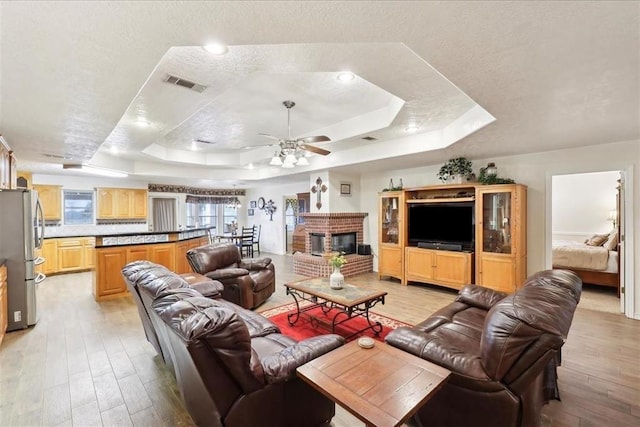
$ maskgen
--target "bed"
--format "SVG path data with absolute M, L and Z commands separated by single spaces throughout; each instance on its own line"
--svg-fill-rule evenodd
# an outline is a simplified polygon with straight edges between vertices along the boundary
M 619 294 L 619 266 L 617 230 L 607 235 L 598 235 L 606 237 L 600 245 L 594 245 L 593 240 L 598 234 L 589 239 L 590 244 L 567 240 L 553 239 L 552 255 L 553 267 L 572 270 L 586 283 L 616 288 Z

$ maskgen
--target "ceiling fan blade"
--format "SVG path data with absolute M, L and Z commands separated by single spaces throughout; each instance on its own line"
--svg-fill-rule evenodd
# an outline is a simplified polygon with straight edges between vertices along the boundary
M 282 139 L 268 134 L 263 133 L 259 133 L 260 136 L 262 136 L 279 141 Z
M 331 140 L 330 138 L 324 135 L 320 135 L 322 136 L 312 136 L 308 137 L 298 138 L 298 142 L 299 141 L 306 143 L 326 142 Z
M 309 145 L 303 144 L 302 143 L 299 147 L 302 149 L 318 154 L 323 155 L 327 155 L 331 153 L 330 151 L 324 149 Z

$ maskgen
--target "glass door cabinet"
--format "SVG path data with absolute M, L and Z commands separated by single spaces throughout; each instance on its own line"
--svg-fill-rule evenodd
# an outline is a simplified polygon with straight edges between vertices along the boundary
M 505 292 L 512 292 L 522 285 L 526 277 L 526 187 L 521 185 L 513 184 L 480 186 L 476 188 L 476 284 L 485 286 Z
M 378 268 L 379 278 L 384 276 L 397 278 L 404 282 L 404 270 L 403 257 L 405 242 L 404 218 L 405 212 L 404 191 L 390 191 L 380 193 L 379 208 L 379 264 Z

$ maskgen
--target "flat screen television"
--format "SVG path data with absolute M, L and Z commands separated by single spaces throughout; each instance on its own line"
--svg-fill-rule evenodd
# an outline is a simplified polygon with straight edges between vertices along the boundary
M 408 212 L 408 235 L 409 245 L 416 246 L 420 243 L 442 243 L 461 244 L 463 250 L 474 250 L 475 236 L 474 202 L 461 202 L 454 203 L 410 204 Z

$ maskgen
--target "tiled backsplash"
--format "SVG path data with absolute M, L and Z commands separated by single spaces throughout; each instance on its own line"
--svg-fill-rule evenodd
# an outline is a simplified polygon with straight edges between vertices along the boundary
M 77 225 L 71 226 L 47 225 L 45 229 L 45 237 L 83 236 L 109 235 L 111 234 L 149 232 L 147 224 L 110 224 L 108 225 Z

